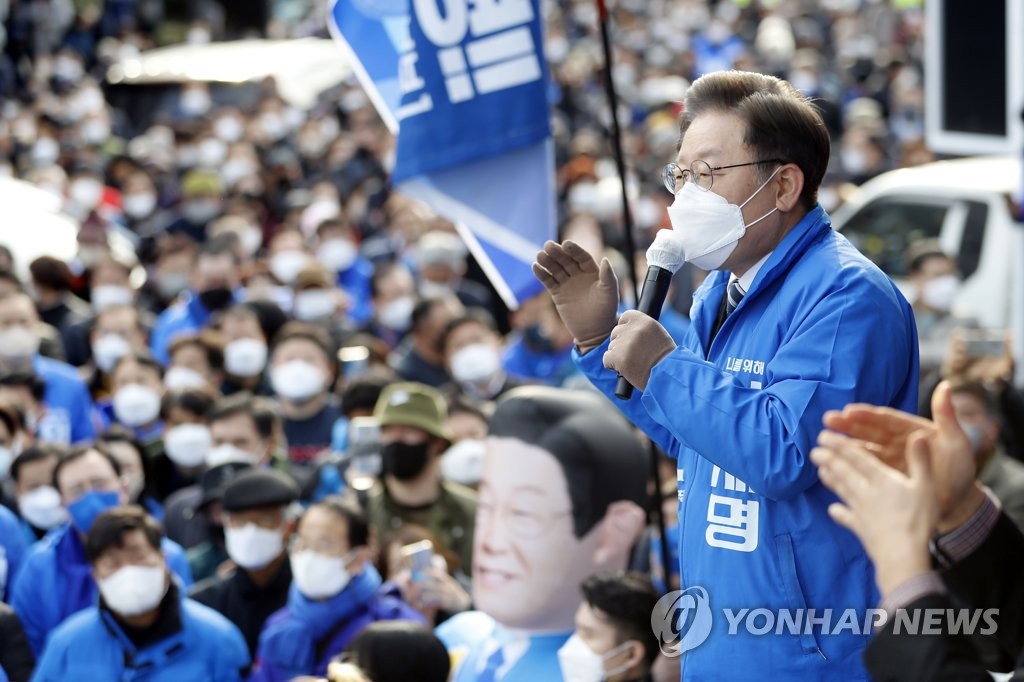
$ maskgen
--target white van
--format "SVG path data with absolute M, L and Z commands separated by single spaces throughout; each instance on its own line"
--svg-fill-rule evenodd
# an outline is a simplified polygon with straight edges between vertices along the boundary
M 1009 201 L 1011 197 L 1019 199 L 1022 187 L 1022 160 L 1017 156 L 968 158 L 938 162 L 884 173 L 864 184 L 832 216 L 834 226 L 889 275 L 908 294 L 905 255 L 908 243 L 923 238 L 938 239 L 941 247 L 957 261 L 964 283 L 953 309 L 955 314 L 975 317 L 983 328 L 1024 330 L 1024 226 L 1013 218 Z

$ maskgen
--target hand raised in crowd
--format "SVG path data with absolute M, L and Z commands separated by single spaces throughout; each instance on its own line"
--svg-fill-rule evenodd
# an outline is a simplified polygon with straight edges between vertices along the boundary
M 676 343 L 665 329 L 658 321 L 643 313 L 635 310 L 631 310 L 624 313 L 611 333 L 611 342 L 607 351 L 602 358 L 604 366 L 617 372 L 639 390 L 645 390 L 653 367 L 676 348 Z
M 910 474 L 909 460 L 919 436 L 923 438 L 929 461 L 930 483 L 939 506 L 939 516 L 936 528 L 940 533 L 949 532 L 968 520 L 984 501 L 984 491 L 975 483 L 976 465 L 968 439 L 956 419 L 952 404 L 950 385 L 942 381 L 931 396 L 934 422 L 895 409 L 862 404 L 852 404 L 840 411 L 831 411 L 825 414 L 823 421 L 826 428 L 859 441 L 857 447 L 872 454 L 897 472 Z M 819 442 L 827 448 L 832 434 L 825 432 Z
M 573 336 L 580 352 L 585 352 L 603 343 L 615 326 L 619 296 L 617 279 L 609 261 L 603 258 L 600 267 L 592 256 L 576 243 L 567 240 L 563 245 L 548 240 L 533 266 L 533 272 L 550 293 L 559 315 L 567 328 Z

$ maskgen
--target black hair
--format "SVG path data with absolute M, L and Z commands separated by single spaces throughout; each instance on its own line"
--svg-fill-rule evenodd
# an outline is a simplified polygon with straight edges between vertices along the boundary
M 380 283 L 393 273 L 400 270 L 409 272 L 407 267 L 402 263 L 394 261 L 390 261 L 381 264 L 375 267 L 370 279 L 371 297 L 375 298 L 379 296 L 380 292 Z
M 16 285 L 16 293 L 24 293 L 24 285 L 18 276 L 12 271 L 8 269 L 0 269 L 0 281 L 7 281 Z M 0 244 L 0 249 L 7 248 L 1 245 Z
M 200 246 L 197 258 L 229 256 L 236 268 L 242 264 L 236 248 L 236 238 L 234 235 L 222 234 L 214 238 L 209 239 Z
M 45 380 L 31 369 L 26 369 L 0 373 L 0 386 L 9 387 L 21 387 L 28 388 L 34 400 L 38 401 L 42 401 L 45 395 L 46 387 Z
M 127 362 L 133 362 L 148 369 L 154 370 L 162 381 L 164 374 L 164 368 L 154 357 L 148 350 L 140 350 L 136 349 L 126 354 L 118 359 L 111 370 L 110 376 L 113 376 L 121 365 Z
M 330 495 L 310 506 L 306 513 L 311 509 L 318 508 L 331 512 L 344 520 L 347 526 L 349 545 L 350 549 L 369 545 L 370 534 L 368 518 L 365 512 L 356 505 L 337 495 Z
M 341 395 L 341 410 L 344 415 L 351 417 L 352 413 L 358 410 L 364 410 L 368 413 L 372 413 L 381 394 L 386 386 L 396 381 L 395 377 L 387 372 L 371 369 L 348 381 Z
M 54 469 L 52 481 L 53 487 L 60 491 L 59 480 L 59 476 L 62 469 L 67 465 L 81 458 L 90 453 L 97 453 L 109 463 L 115 473 L 116 478 L 120 478 L 122 471 L 120 464 L 112 455 L 91 445 L 76 447 L 67 452 L 60 457 Z
M 161 542 L 163 535 L 162 527 L 140 507 L 135 505 L 127 505 L 107 510 L 97 517 L 86 536 L 85 549 L 86 559 L 92 564 L 111 548 L 123 548 L 125 534 L 132 531 L 141 531 L 151 547 L 158 552 L 162 551 Z
M 206 417 L 218 400 L 218 395 L 208 388 L 202 387 L 191 387 L 182 389 L 170 390 L 165 393 L 162 400 L 160 414 L 162 420 L 167 420 L 172 410 L 179 409 L 202 418 Z
M 7 403 L 0 403 L 0 420 L 12 437 L 17 432 L 24 431 L 24 418 L 22 413 L 18 407 L 13 404 Z
M 9 472 L 11 479 L 18 483 L 20 482 L 20 471 L 22 467 L 41 460 L 51 457 L 55 457 L 59 460 L 67 454 L 67 448 L 57 444 L 46 443 L 44 444 L 37 444 L 24 450 L 15 457 L 10 466 Z
M 594 574 L 583 581 L 581 588 L 584 599 L 591 607 L 600 611 L 607 616 L 616 632 L 616 645 L 633 640 L 641 642 L 644 647 L 644 658 L 647 665 L 651 665 L 659 653 L 659 645 L 650 626 L 651 616 L 659 597 L 650 580 L 641 574 L 618 571 Z
M 171 342 L 168 348 L 168 357 L 172 357 L 177 351 L 184 347 L 193 345 L 199 347 L 211 369 L 217 371 L 222 370 L 224 365 L 224 345 L 222 337 L 212 330 L 207 329 L 196 333 L 178 336 Z
M 454 318 L 447 323 L 439 341 L 440 347 L 443 352 L 447 350 L 448 342 L 451 335 L 455 330 L 464 325 L 476 323 L 483 326 L 495 334 L 499 334 L 497 325 L 492 315 L 485 310 L 477 307 L 471 307 L 463 314 Z
M 987 388 L 983 383 L 977 381 L 962 379 L 951 380 L 950 390 L 952 394 L 963 394 L 970 395 L 977 399 L 982 405 L 988 415 L 992 417 L 1000 417 L 1002 414 L 997 400 L 992 391 Z
M 329 366 L 333 368 L 336 360 L 336 354 L 333 342 L 326 331 L 317 326 L 298 321 L 294 321 L 286 324 L 279 330 L 273 341 L 273 351 L 277 350 L 280 345 L 290 340 L 298 339 L 307 341 L 318 347 L 324 354 Z
M 556 459 L 564 475 L 571 501 L 575 536 L 581 539 L 604 517 L 610 504 L 616 501 L 629 500 L 644 508 L 648 503 L 646 466 L 647 454 L 628 422 L 603 398 L 592 393 L 547 387 L 530 386 L 518 388 L 508 392 L 499 400 L 489 425 L 490 436 L 514 438 L 545 450 Z
M 353 662 L 375 682 L 406 682 L 411 679 L 420 682 L 445 682 L 450 672 L 450 658 L 443 644 L 431 630 L 420 624 L 410 621 L 377 621 L 364 629 L 349 645 L 346 650 L 352 656 Z
M 274 402 L 266 398 L 255 396 L 247 392 L 241 392 L 217 400 L 206 414 L 206 422 L 210 424 L 240 414 L 244 414 L 250 417 L 254 422 L 261 438 L 266 439 L 272 438 L 276 433 L 281 422 L 281 416 Z
M 62 260 L 49 256 L 41 256 L 33 260 L 29 267 L 32 280 L 39 285 L 55 291 L 64 292 L 71 290 L 72 274 L 67 264 Z

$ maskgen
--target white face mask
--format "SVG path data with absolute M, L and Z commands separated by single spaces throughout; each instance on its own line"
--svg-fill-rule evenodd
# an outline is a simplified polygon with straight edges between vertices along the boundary
M 253 523 L 248 523 L 240 528 L 233 528 L 228 526 L 224 528 L 226 550 L 231 559 L 242 568 L 253 570 L 264 568 L 276 558 L 281 555 L 284 549 L 284 543 L 281 529 L 269 530 L 260 527 Z
M 118 570 L 107 578 L 97 581 L 97 585 L 105 603 L 113 611 L 122 616 L 136 616 L 155 609 L 161 602 L 169 586 L 165 566 L 143 566 L 129 565 Z
M 265 343 L 256 339 L 238 339 L 227 344 L 224 351 L 224 361 L 227 372 L 235 376 L 245 378 L 257 376 L 262 372 L 266 365 L 268 349 Z
M 410 326 L 412 313 L 415 303 L 412 297 L 401 297 L 392 301 L 383 307 L 379 313 L 379 319 L 382 325 L 393 331 L 400 332 L 404 332 L 408 330 Z
M 9 361 L 26 361 L 32 358 L 38 350 L 39 342 L 39 337 L 33 330 L 23 326 L 14 326 L 0 331 L 0 356 Z
M 213 468 L 222 464 L 229 463 L 243 463 L 251 466 L 255 466 L 259 464 L 260 456 L 249 452 L 230 444 L 223 444 L 213 448 L 207 453 L 206 460 L 207 468 Z
M 610 671 L 605 671 L 604 662 L 618 654 L 632 643 L 627 641 L 603 655 L 595 653 L 577 634 L 573 634 L 565 644 L 558 650 L 557 654 L 564 682 L 599 682 L 615 676 L 627 670 L 627 665 Z
M 960 288 L 960 279 L 956 276 L 951 274 L 934 278 L 925 282 L 922 290 L 921 299 L 924 304 L 937 311 L 946 312 L 950 311 Z
M 186 367 L 176 366 L 171 368 L 165 373 L 164 380 L 165 387 L 172 390 L 203 387 L 208 383 L 207 379 L 201 373 Z
M 321 369 L 307 362 L 300 360 L 293 360 L 272 368 L 270 374 L 272 388 L 277 395 L 289 401 L 298 402 L 308 400 L 324 390 L 326 375 Z
M 214 131 L 218 138 L 226 142 L 235 142 L 242 138 L 244 131 L 244 126 L 241 120 L 233 116 L 222 116 L 216 120 L 214 127 Z
M 262 245 L 263 237 L 261 229 L 255 226 L 249 225 L 244 228 L 238 235 L 244 250 L 248 255 L 253 256 L 258 252 Z
M 134 301 L 134 294 L 132 290 L 126 287 L 114 285 L 101 285 L 93 287 L 90 293 L 91 305 L 94 312 L 98 313 L 116 305 L 132 305 Z
M 69 197 L 77 206 L 87 209 L 92 209 L 99 205 L 102 197 L 103 189 L 103 184 L 100 180 L 92 178 L 74 179 L 70 184 L 69 189 Z
M 157 196 L 152 193 L 146 192 L 144 193 L 128 194 L 123 197 L 122 202 L 122 207 L 126 215 L 133 219 L 141 219 L 147 217 L 155 210 L 157 202 Z
M 159 416 L 161 399 L 157 392 L 145 386 L 138 384 L 128 384 L 117 391 L 113 397 L 113 405 L 114 415 L 121 424 L 134 428 L 148 424 L 156 420 Z
M 203 464 L 212 448 L 212 437 L 208 427 L 201 424 L 180 424 L 165 431 L 163 438 L 165 452 L 170 460 L 180 467 L 188 469 L 195 468 Z
M 477 485 L 481 481 L 483 460 L 486 448 L 484 441 L 473 439 L 464 439 L 449 447 L 442 455 L 440 460 L 442 477 L 447 480 L 466 485 Z
M 308 598 L 316 600 L 331 597 L 341 592 L 348 584 L 352 577 L 346 568 L 347 558 L 332 557 L 306 550 L 291 555 L 290 560 L 293 578 L 300 592 Z
M 325 241 L 317 251 L 317 258 L 324 266 L 336 272 L 343 272 L 349 269 L 355 262 L 358 256 L 358 249 L 354 243 L 347 239 L 338 238 Z
M 273 255 L 270 260 L 269 267 L 271 272 L 276 279 L 286 285 L 291 285 L 295 280 L 299 273 L 310 261 L 309 257 L 305 252 L 294 250 L 288 250 L 279 252 Z
M 456 352 L 451 359 L 451 369 L 453 377 L 458 383 L 480 383 L 488 381 L 501 370 L 501 359 L 500 355 L 493 345 L 485 343 L 477 343 L 465 347 Z
M 308 289 L 297 293 L 294 298 L 292 312 L 298 320 L 308 322 L 326 318 L 334 314 L 337 308 L 336 299 L 334 292 L 326 289 Z
M 111 372 L 121 358 L 131 352 L 132 348 L 130 343 L 123 337 L 117 334 L 105 334 L 92 343 L 92 354 L 97 367 L 101 371 L 106 374 Z
M 685 260 L 707 271 L 718 269 L 729 257 L 748 228 L 756 224 L 778 209 L 774 208 L 749 224 L 744 223 L 742 208 L 768 184 L 779 170 L 777 170 L 740 205 L 730 203 L 723 197 L 711 191 L 702 190 L 694 182 L 687 182 L 676 195 L 675 202 L 667 209 L 673 229 L 679 236 L 684 248 Z
M 53 486 L 41 486 L 19 497 L 18 502 L 18 508 L 20 515 L 34 527 L 43 530 L 48 530 L 67 521 L 68 517 L 66 510 L 62 505 L 60 493 Z
M 191 198 L 182 203 L 181 208 L 181 214 L 186 220 L 194 225 L 202 225 L 208 223 L 218 216 L 221 210 L 221 204 L 217 199 L 205 198 Z

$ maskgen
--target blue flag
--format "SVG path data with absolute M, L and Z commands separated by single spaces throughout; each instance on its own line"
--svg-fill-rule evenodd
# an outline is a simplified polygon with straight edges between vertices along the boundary
M 397 136 L 396 162 L 392 180 L 399 192 L 425 203 L 456 224 L 460 234 L 506 304 L 513 308 L 542 289 L 529 268 L 545 240 L 556 238 L 554 151 L 549 124 L 547 65 L 543 55 L 543 39 L 539 0 L 401 0 L 334 0 L 329 24 L 382 118 Z

